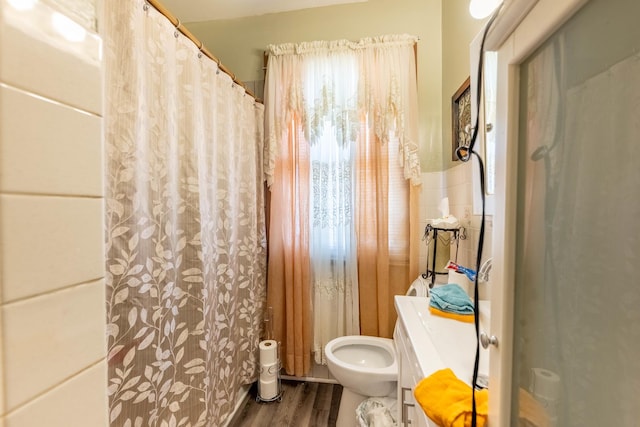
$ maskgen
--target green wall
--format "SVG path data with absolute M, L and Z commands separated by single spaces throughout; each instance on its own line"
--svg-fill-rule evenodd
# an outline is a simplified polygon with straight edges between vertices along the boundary
M 479 30 L 481 24 L 470 18 L 467 10 L 468 0 L 370 0 L 366 2 L 332 6 L 229 20 L 186 23 L 189 30 L 242 81 L 263 80 L 263 54 L 268 44 L 322 40 L 348 39 L 355 40 L 364 37 L 388 34 L 408 33 L 420 37 L 418 45 L 418 83 L 420 116 L 419 131 L 420 156 L 423 172 L 440 171 L 450 166 L 450 97 L 468 74 L 468 43 Z
M 461 163 L 452 161 L 452 128 L 451 110 L 452 96 L 460 86 L 470 75 L 469 44 L 482 29 L 485 21 L 476 20 L 470 16 L 468 10 L 469 0 L 442 0 L 443 53 L 442 62 L 443 71 L 442 76 L 442 121 L 443 155 L 442 160 L 443 170 Z

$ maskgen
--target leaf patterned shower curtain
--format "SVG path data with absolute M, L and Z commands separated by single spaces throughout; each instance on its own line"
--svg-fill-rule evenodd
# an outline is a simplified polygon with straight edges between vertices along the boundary
M 218 426 L 233 411 L 239 386 L 256 380 L 258 348 L 265 295 L 266 249 L 262 169 L 263 109 L 210 60 L 202 55 L 191 41 L 177 33 L 169 21 L 142 0 L 110 0 L 105 3 L 106 118 L 106 249 L 110 419 L 112 426 Z

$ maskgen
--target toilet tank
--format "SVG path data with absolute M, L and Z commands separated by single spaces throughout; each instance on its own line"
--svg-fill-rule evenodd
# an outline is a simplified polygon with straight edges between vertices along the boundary
M 428 279 L 424 278 L 422 274 L 419 274 L 418 276 L 412 283 L 408 289 L 406 295 L 409 296 L 428 297 L 429 282 L 430 283 Z

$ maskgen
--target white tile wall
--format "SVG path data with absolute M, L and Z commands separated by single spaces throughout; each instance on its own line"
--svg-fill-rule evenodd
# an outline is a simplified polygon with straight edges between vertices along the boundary
M 420 233 L 423 233 L 429 220 L 442 216 L 439 210 L 440 203 L 444 195 L 443 188 L 443 178 L 444 176 L 442 172 L 430 172 L 428 173 L 423 173 L 421 177 L 421 186 L 420 219 Z M 419 272 L 425 272 L 427 263 L 427 248 L 425 242 L 421 240 L 420 244 L 419 261 Z
M 2 310 L 5 331 L 4 341 L 5 387 L 7 412 L 76 374 L 80 369 L 96 363 L 106 354 L 104 333 L 105 305 L 104 282 L 100 280 L 67 289 L 20 301 L 3 305 Z
M 448 197 L 450 214 L 458 218 L 461 224 L 466 230 L 467 240 L 460 240 L 457 260 L 459 264 L 475 268 L 476 253 L 480 228 L 480 216 L 472 215 L 473 209 L 472 178 L 472 165 L 468 163 L 461 163 L 443 172 L 424 173 L 422 177 L 421 216 L 424 228 L 427 219 L 442 217 L 439 208 L 442 197 Z M 492 245 L 492 220 L 489 216 L 485 226 L 485 240 L 483 254 L 483 260 L 490 258 Z M 420 270 L 426 268 L 426 245 L 422 244 L 420 251 Z M 459 276 L 455 281 L 472 292 L 472 283 L 463 276 Z M 485 285 L 481 287 L 481 295 L 487 299 L 491 287 Z M 451 245 L 451 259 L 455 259 L 455 245 Z
M 99 393 L 86 393 L 97 384 L 106 383 L 106 362 L 102 361 L 82 372 L 43 395 L 37 398 L 8 415 L 6 419 L 6 427 L 67 426 L 78 426 L 87 427 L 108 425 L 107 413 L 104 409 L 106 405 L 106 395 Z
M 0 250 L 4 255 L 2 276 L 3 288 L 3 300 L 7 302 L 99 278 L 104 276 L 103 221 L 103 200 L 87 198 L 10 195 L 0 195 Z
M 4 331 L 3 333 L 4 327 L 2 323 L 2 315 L 0 312 L 0 414 L 3 414 L 5 413 L 5 402 L 4 379 Z M 0 426 L 1 427 L 3 422 L 3 417 L 0 415 Z
M 96 115 L 82 112 L 65 105 L 8 86 L 0 87 L 0 120 L 3 124 L 0 130 L 0 191 L 6 192 L 96 196 L 101 197 L 103 193 L 101 127 L 102 119 Z
M 96 0 L 41 0 L 62 11 L 84 27 L 95 31 L 96 4 Z
M 2 15 L 3 34 L 0 40 L 0 50 L 3 59 L 0 63 L 0 81 L 10 85 L 92 113 L 102 114 L 102 79 L 101 40 L 97 35 L 88 32 L 82 42 L 70 42 L 54 29 L 51 23 L 51 11 L 39 3 L 33 10 L 18 12 L 8 4 L 3 7 Z
M 51 24 L 52 11 L 40 2 L 30 11 L 17 11 L 5 0 L 0 0 L 0 289 L 0 426 L 29 427 L 107 426 L 104 258 L 102 166 L 102 81 L 101 40 L 96 34 L 86 33 L 82 42 L 68 42 Z
M 4 370 L 4 327 L 0 313 L 0 427 L 4 427 L 4 419 L 2 415 L 5 412 Z M 4 24 L 0 21 L 0 47 L 4 38 Z M 3 259 L 2 251 L 0 249 L 0 271 L 2 271 L 3 267 L 2 263 Z M 2 302 L 1 278 L 0 279 L 0 305 Z M 4 123 L 0 117 L 0 127 L 4 127 Z M 0 50 L 0 61 L 3 61 L 3 55 Z M 1 174 L 0 176 L 0 184 L 2 181 Z M 2 13 L 2 9 L 0 9 L 0 16 Z M 0 174 L 2 171 L 0 168 Z M 0 234 L 0 240 L 2 237 Z M 0 92 L 0 97 L 2 96 Z

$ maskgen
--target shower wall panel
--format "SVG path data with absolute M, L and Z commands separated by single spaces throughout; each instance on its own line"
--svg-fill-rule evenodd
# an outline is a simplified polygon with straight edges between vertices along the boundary
M 87 32 L 83 41 L 69 42 L 50 25 L 53 10 L 40 2 L 28 11 L 16 7 L 27 3 L 0 1 L 0 136 L 0 313 L 2 326 L 0 340 L 0 425 L 18 427 L 107 426 L 104 300 L 104 283 L 101 77 L 100 40 L 96 34 Z

